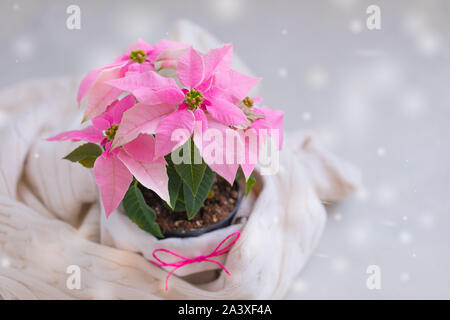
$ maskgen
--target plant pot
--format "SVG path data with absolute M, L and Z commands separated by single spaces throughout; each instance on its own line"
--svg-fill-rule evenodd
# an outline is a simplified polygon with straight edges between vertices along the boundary
M 231 213 L 224 219 L 215 223 L 204 228 L 192 230 L 185 231 L 175 230 L 170 230 L 163 232 L 164 238 L 177 238 L 196 237 L 215 230 L 226 227 L 230 225 L 234 217 L 238 211 L 244 194 L 239 184 L 235 181 L 234 186 L 238 192 L 237 202 L 236 200 L 235 206 Z
M 101 236 L 100 240 L 102 244 L 112 247 L 141 254 L 145 259 L 153 261 L 153 256 L 154 250 L 161 249 L 169 250 L 185 257 L 195 257 L 211 253 L 218 245 L 223 240 L 231 234 L 242 230 L 252 212 L 257 193 L 255 195 L 255 186 L 249 196 L 244 197 L 245 184 L 239 182 L 238 195 L 233 209 L 226 218 L 206 227 L 202 229 L 195 230 L 192 236 L 187 232 L 160 239 L 143 230 L 127 216 L 121 204 L 107 219 L 101 201 L 99 202 L 101 210 L 100 226 L 101 230 Z M 214 263 L 192 263 L 176 270 L 174 274 L 181 277 L 212 270 L 216 270 L 220 268 Z M 224 264 L 226 259 L 226 255 L 222 255 L 214 258 L 219 263 Z M 168 259 L 174 258 L 169 256 Z M 170 271 L 170 267 L 166 270 Z

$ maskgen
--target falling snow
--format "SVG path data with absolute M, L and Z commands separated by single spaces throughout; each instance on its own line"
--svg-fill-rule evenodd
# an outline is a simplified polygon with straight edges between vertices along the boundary
M 405 94 L 402 98 L 402 109 L 405 115 L 412 117 L 417 117 L 422 115 L 426 110 L 426 106 L 427 104 L 425 96 L 420 91 L 416 90 L 410 90 L 409 92 L 405 93 Z
M 383 157 L 386 153 L 386 149 L 382 147 L 378 147 L 376 152 L 379 157 Z
M 244 6 L 245 2 L 238 0 L 218 0 L 211 3 L 211 7 L 215 15 L 223 20 L 228 21 L 233 21 L 241 17 L 245 8 Z
M 418 221 L 420 226 L 425 229 L 431 229 L 434 227 L 435 223 L 435 218 L 433 215 L 426 213 L 427 214 L 423 214 L 418 217 Z
M 287 77 L 288 73 L 287 69 L 283 67 L 281 68 L 279 68 L 278 71 L 278 75 L 280 78 L 284 78 Z
M 311 114 L 308 112 L 304 112 L 302 117 L 304 121 L 308 121 L 311 120 Z
M 410 277 L 409 273 L 405 272 L 401 273 L 400 277 L 400 281 L 403 283 L 409 282 L 410 281 Z
M 296 280 L 293 286 L 293 290 L 298 293 L 303 293 L 307 291 L 308 287 L 307 283 L 303 280 L 301 279 L 297 279 L 299 280 Z
M 33 57 L 35 53 L 35 44 L 33 40 L 28 36 L 23 35 L 16 38 L 13 43 L 11 49 L 13 53 L 13 55 L 17 57 L 21 60 L 25 60 L 29 59 Z
M 378 188 L 377 193 L 377 197 L 379 204 L 387 206 L 387 205 L 391 205 L 395 200 L 396 196 L 396 193 L 394 189 L 389 185 L 383 185 Z
M 339 275 L 342 274 L 346 273 L 348 270 L 350 265 L 349 260 L 343 257 L 336 257 L 338 258 L 334 258 L 331 262 L 331 268 L 334 273 Z
M 262 13 L 240 0 L 218 0 L 207 5 L 208 13 L 221 23 L 203 22 L 214 33 L 235 44 L 236 53 L 251 66 L 255 75 L 268 74 L 263 81 L 263 93 L 284 107 L 288 130 L 296 129 L 293 124 L 314 129 L 319 142 L 361 167 L 364 186 L 357 191 L 355 198 L 328 217 L 337 232 L 321 243 L 324 254 L 314 254 L 307 280 L 302 278 L 295 281 L 292 290 L 299 294 L 319 292 L 330 285 L 330 292 L 342 292 L 340 278 L 349 279 L 358 275 L 355 259 L 364 259 L 375 256 L 396 265 L 408 263 L 406 271 L 394 273 L 394 281 L 398 285 L 415 282 L 419 277 L 418 271 L 423 265 L 426 254 L 420 249 L 432 246 L 437 252 L 445 251 L 447 243 L 438 242 L 439 237 L 448 240 L 446 236 L 438 233 L 449 219 L 443 213 L 448 207 L 445 191 L 447 187 L 445 175 L 449 159 L 445 150 L 430 148 L 440 140 L 445 141 L 447 119 L 441 115 L 447 111 L 444 81 L 449 70 L 442 58 L 448 56 L 448 21 L 441 19 L 438 11 L 430 6 L 428 11 L 419 5 L 402 6 L 400 13 L 387 4 L 381 8 L 386 20 L 395 16 L 398 29 L 392 30 L 383 24 L 381 31 L 368 31 L 365 24 L 363 7 L 358 0 L 330 0 L 333 16 L 322 16 L 331 23 L 311 23 L 307 33 L 288 19 L 288 13 L 271 23 L 272 30 L 251 16 Z M 58 31 L 57 25 L 49 21 L 33 30 L 24 26 L 11 31 L 4 56 L 9 65 L 5 73 L 15 75 L 18 69 L 23 79 L 31 78 L 34 74 L 57 73 L 51 64 L 53 45 L 50 41 Z M 150 41 L 167 32 L 166 16 L 183 16 L 184 12 L 167 12 L 153 5 L 153 10 L 125 7 L 107 18 L 115 22 L 111 27 L 119 44 L 142 37 Z M 93 67 L 107 63 L 116 58 L 119 45 L 106 41 L 102 43 L 90 42 L 91 35 L 85 35 L 84 42 L 93 47 L 81 57 L 74 60 L 74 68 L 67 67 L 67 73 L 81 73 Z M 292 52 L 281 51 L 281 56 L 269 68 L 265 62 L 252 59 L 252 51 L 278 41 L 282 43 L 299 42 Z M 332 283 L 324 284 L 319 274 L 314 282 L 316 257 L 335 275 L 344 275 Z M 311 29 L 324 38 L 324 43 L 331 41 L 337 47 L 326 52 L 321 42 L 305 43 L 296 39 L 306 39 Z M 30 10 L 15 2 L 7 5 L 5 13 L 16 19 Z M 247 39 L 253 33 L 245 30 L 234 37 L 235 25 L 252 29 L 267 35 L 267 43 L 261 45 L 261 38 Z M 108 287 L 96 287 L 97 297 L 109 297 Z M 399 248 L 391 257 L 382 250 L 387 246 Z M 12 262 L 4 256 L 0 261 L 1 267 L 9 268 Z M 0 109 L 0 126 L 8 121 L 5 113 Z M 258 233 L 255 242 L 268 235 Z M 433 168 L 426 167 L 428 158 L 432 160 Z M 394 282 L 384 288 L 398 289 Z M 33 64 L 32 69 L 22 69 L 27 63 Z M 245 25 L 247 17 L 256 25 Z M 89 13 L 94 16 L 96 10 L 91 6 Z M 64 47 L 61 41 L 61 48 L 66 50 L 77 43 Z M 285 88 L 291 80 L 294 89 Z M 35 152 L 31 157 L 38 159 L 41 155 Z M 195 10 L 185 15 L 195 17 Z M 272 223 L 279 223 L 275 216 Z M 448 261 L 441 257 L 439 262 Z M 329 30 L 331 24 L 335 30 Z
M 367 245 L 368 242 L 370 237 L 371 229 L 370 225 L 364 222 L 360 222 L 356 223 L 353 222 L 348 228 L 346 233 L 349 242 L 353 247 L 357 247 L 361 248 Z
M 349 25 L 349 29 L 352 33 L 357 34 L 361 32 L 363 28 L 363 25 L 361 21 L 356 19 L 351 21 L 350 21 Z
M 1 260 L 1 265 L 3 268 L 7 268 L 10 267 L 10 260 L 8 258 L 4 257 Z
M 406 231 L 402 231 L 399 235 L 399 240 L 401 244 L 406 245 L 410 244 L 412 241 L 412 234 Z
M 327 85 L 327 84 L 329 80 L 328 72 L 324 69 L 320 67 L 315 67 L 308 70 L 307 75 L 307 82 L 309 86 L 315 89 L 319 89 L 322 88 Z

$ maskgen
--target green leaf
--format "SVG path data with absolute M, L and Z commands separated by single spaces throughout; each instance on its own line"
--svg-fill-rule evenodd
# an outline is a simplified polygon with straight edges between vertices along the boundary
M 96 158 L 101 155 L 103 151 L 99 145 L 92 143 L 87 143 L 80 146 L 63 158 L 69 160 L 73 162 L 78 162 L 84 166 L 88 168 L 93 168 Z
M 96 162 L 97 157 L 88 157 L 84 159 L 79 161 L 79 163 L 83 165 L 84 167 L 89 168 L 93 168 L 94 166 L 95 160 Z
M 167 164 L 168 186 L 169 195 L 170 199 L 170 204 L 169 204 L 171 208 L 175 208 L 178 199 L 180 194 L 182 194 L 183 193 L 179 191 L 182 189 L 182 180 L 175 169 L 174 165 L 169 154 L 165 157 Z
M 199 150 L 196 148 L 192 139 L 189 139 L 186 143 L 182 148 L 183 151 L 188 150 L 189 154 L 190 163 L 186 163 L 174 164 L 174 168 L 183 181 L 189 188 L 192 194 L 196 195 L 199 189 L 201 183 L 203 179 L 207 165 L 203 160 L 200 155 Z M 201 163 L 197 164 L 193 162 L 197 159 L 201 159 Z M 175 151 L 177 153 L 179 149 Z
M 201 208 L 211 189 L 214 182 L 215 174 L 209 167 L 206 167 L 205 173 L 198 190 L 197 194 L 194 195 L 186 183 L 183 184 L 184 203 L 185 203 L 186 210 L 189 220 L 193 218 Z
M 180 191 L 178 197 L 178 198 L 175 205 L 173 209 L 173 211 L 180 212 L 186 211 L 186 206 L 184 200 L 184 195 L 183 186 L 183 182 L 180 186 Z
M 141 191 L 138 187 L 136 182 L 132 183 L 129 188 L 122 201 L 125 211 L 128 217 L 134 222 L 143 230 L 159 238 L 163 238 L 163 235 L 158 224 L 155 222 L 156 214 L 154 210 L 147 205 Z
M 178 212 L 182 212 L 186 211 L 186 206 L 183 200 L 178 199 L 178 200 L 175 205 L 173 209 L 173 211 Z
M 254 175 L 250 175 L 250 176 L 247 181 L 246 184 L 245 196 L 247 196 L 250 192 L 252 188 L 255 184 L 256 183 L 256 179 L 252 176 Z

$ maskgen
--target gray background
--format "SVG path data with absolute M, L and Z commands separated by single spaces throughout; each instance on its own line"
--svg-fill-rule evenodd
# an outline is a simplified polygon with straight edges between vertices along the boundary
M 185 17 L 206 28 L 225 42 L 234 42 L 235 50 L 256 74 L 264 78 L 261 88 L 266 105 L 285 110 L 285 129 L 312 129 L 328 148 L 357 165 L 362 171 L 366 189 L 333 209 L 320 245 L 303 272 L 293 284 L 287 298 L 297 299 L 322 298 L 450 298 L 450 266 L 448 225 L 450 221 L 449 142 L 449 68 L 450 1 L 367 1 L 345 0 L 311 1 L 251 1 L 231 0 L 209 1 L 2 1 L 0 5 L 0 88 L 28 79 L 52 76 L 85 74 L 87 70 L 108 62 L 139 37 L 151 42 L 164 38 L 175 20 Z M 381 7 L 382 30 L 371 31 L 366 28 L 366 7 L 374 3 Z M 71 4 L 79 4 L 82 13 L 81 30 L 71 31 L 66 28 L 66 7 Z M 381 290 L 368 290 L 366 286 L 368 265 L 378 265 L 381 269 Z

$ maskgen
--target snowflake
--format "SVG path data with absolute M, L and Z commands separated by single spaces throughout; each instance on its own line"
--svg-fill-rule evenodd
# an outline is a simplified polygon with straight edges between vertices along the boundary
M 406 116 L 415 117 L 422 115 L 426 109 L 427 101 L 426 97 L 419 90 L 413 89 L 408 92 L 406 92 L 402 98 L 402 104 L 401 102 L 402 110 Z
M 399 235 L 399 240 L 402 244 L 406 245 L 412 242 L 412 237 L 411 233 L 410 233 L 406 231 L 402 231 Z
M 441 46 L 441 42 L 440 39 L 437 34 L 430 32 L 423 32 L 419 33 L 416 39 L 416 45 L 419 51 L 420 52 L 425 55 L 429 56 L 434 55 L 438 52 L 439 52 Z
M 278 72 L 278 76 L 282 78 L 283 78 L 287 77 L 288 73 L 287 69 L 282 67 L 283 68 L 279 68 Z
M 348 241 L 353 245 L 357 247 L 361 247 L 367 243 L 369 239 L 370 230 L 370 226 L 364 223 L 354 223 L 349 229 L 347 235 Z
M 378 147 L 376 152 L 379 157 L 383 157 L 384 156 L 386 152 L 385 148 L 381 147 Z
M 410 277 L 409 273 L 405 272 L 402 272 L 400 276 L 401 283 L 402 282 L 404 283 L 409 282 L 410 278 Z
M 15 39 L 15 40 L 12 45 L 12 50 L 14 55 L 18 57 L 21 60 L 29 59 L 30 58 L 34 55 L 35 51 L 35 45 L 32 39 L 31 39 L 27 36 L 20 36 Z
M 357 191 L 356 196 L 356 198 L 360 201 L 364 202 L 368 200 L 369 198 L 369 194 L 366 188 L 361 188 Z
M 307 71 L 306 79 L 309 86 L 315 89 L 319 89 L 325 86 L 328 82 L 329 77 L 327 71 L 320 67 L 314 67 Z
M 418 220 L 421 227 L 427 229 L 431 229 L 434 227 L 435 223 L 435 219 L 433 215 L 426 213 L 419 216 Z
M 334 273 L 338 274 L 342 274 L 348 271 L 349 267 L 349 263 L 347 259 L 343 257 L 338 257 L 334 259 L 333 259 L 331 263 L 331 268 Z
M 8 268 L 10 265 L 10 260 L 8 258 L 4 257 L 5 258 L 2 258 L 1 262 L 1 266 L 4 268 Z
M 217 1 L 211 2 L 213 6 L 213 10 L 216 15 L 224 20 L 228 20 L 230 21 L 235 20 L 242 15 L 244 10 L 243 6 L 243 2 L 242 2 L 238 0 L 219 0 Z
M 306 282 L 300 279 L 296 280 L 293 286 L 293 290 L 297 293 L 304 293 L 308 288 L 308 286 Z
M 311 114 L 308 112 L 304 112 L 303 115 L 303 120 L 305 121 L 309 121 L 311 118 Z
M 350 21 L 349 25 L 349 29 L 352 33 L 357 34 L 361 32 L 363 28 L 363 25 L 361 21 L 357 19 L 353 19 L 355 20 Z
M 377 191 L 377 196 L 379 203 L 383 205 L 387 205 L 392 204 L 395 200 L 396 197 L 395 190 L 391 187 L 387 185 L 383 185 L 385 186 L 380 186 Z

